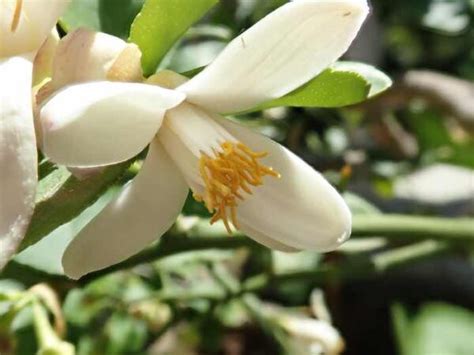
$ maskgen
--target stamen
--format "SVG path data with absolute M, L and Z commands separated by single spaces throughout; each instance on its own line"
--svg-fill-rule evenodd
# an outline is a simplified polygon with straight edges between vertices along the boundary
M 21 16 L 21 12 L 23 4 L 23 0 L 16 0 L 15 10 L 14 11 L 12 20 L 11 24 L 10 29 L 11 32 L 15 32 L 19 24 L 19 21 Z
M 238 201 L 244 199 L 242 193 L 252 194 L 251 187 L 263 185 L 263 177 L 270 176 L 280 178 L 280 174 L 275 171 L 270 167 L 261 164 L 258 160 L 263 158 L 269 154 L 266 152 L 255 152 L 242 143 L 235 143 L 226 141 L 220 145 L 221 151 L 213 150 L 215 158 L 203 153 L 199 162 L 199 171 L 205 186 L 204 196 L 195 193 L 193 196 L 198 202 L 203 202 L 210 213 L 214 213 L 211 219 L 212 224 L 222 219 L 228 233 L 232 233 L 231 223 L 235 229 L 239 229 L 239 225 L 237 219 L 237 211 Z

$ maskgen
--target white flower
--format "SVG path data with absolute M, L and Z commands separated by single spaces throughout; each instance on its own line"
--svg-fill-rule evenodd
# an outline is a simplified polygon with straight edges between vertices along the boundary
M 214 215 L 213 221 L 222 220 L 228 229 L 237 228 L 264 245 L 284 251 L 307 249 L 331 251 L 350 236 L 351 216 L 345 202 L 323 177 L 295 155 L 273 141 L 222 117 L 218 113 L 239 112 L 292 91 L 314 77 L 344 53 L 357 33 L 368 12 L 366 0 L 299 0 L 282 6 L 233 40 L 206 69 L 189 81 L 176 74 L 166 71 L 152 77 L 145 83 L 89 82 L 66 87 L 48 100 L 41 110 L 41 120 L 44 133 L 43 152 L 57 163 L 77 167 L 90 167 L 116 163 L 131 158 L 150 144 L 148 155 L 139 174 L 69 245 L 62 260 L 66 274 L 75 278 L 118 262 L 136 253 L 166 231 L 172 224 L 182 209 L 189 187 L 193 191 L 195 198 L 203 202 Z
M 0 197 L 0 269 L 4 266 L 16 249 L 24 235 L 33 211 L 37 177 L 37 153 L 31 101 L 32 71 L 32 62 L 37 51 L 56 23 L 59 16 L 69 2 L 65 0 L 0 0 Z

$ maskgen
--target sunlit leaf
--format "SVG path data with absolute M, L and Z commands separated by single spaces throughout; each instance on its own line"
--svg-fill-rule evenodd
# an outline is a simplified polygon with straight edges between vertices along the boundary
M 327 69 L 307 83 L 286 95 L 280 98 L 264 103 L 256 109 L 262 109 L 281 106 L 304 107 L 340 107 L 355 104 L 377 95 L 391 86 L 392 82 L 384 73 L 373 67 L 365 64 L 352 62 L 337 62 L 332 67 Z
M 332 66 L 335 70 L 340 71 L 354 72 L 362 76 L 370 86 L 370 90 L 367 98 L 371 98 L 381 93 L 391 87 L 393 81 L 387 75 L 378 69 L 373 66 L 364 63 L 345 61 L 338 61 Z
M 204 15 L 210 8 L 216 4 L 218 0 L 177 0 L 173 1 L 165 0 L 147 0 L 144 5 L 142 10 L 136 18 L 131 27 L 130 41 L 136 43 L 140 48 L 142 52 L 142 65 L 146 76 L 154 73 L 159 64 L 165 55 L 177 40 L 185 33 L 187 29 Z

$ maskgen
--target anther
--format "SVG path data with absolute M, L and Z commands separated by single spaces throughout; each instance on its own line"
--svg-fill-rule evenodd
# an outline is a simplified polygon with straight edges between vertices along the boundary
M 228 233 L 232 233 L 231 223 L 235 229 L 239 229 L 239 225 L 237 219 L 237 213 L 238 201 L 244 200 L 242 193 L 252 195 L 251 187 L 256 187 L 264 184 L 263 177 L 268 176 L 279 178 L 281 176 L 271 168 L 262 164 L 258 161 L 269 154 L 266 152 L 255 152 L 251 149 L 242 143 L 225 142 L 220 145 L 221 150 L 213 149 L 214 158 L 204 153 L 201 156 L 199 163 L 199 170 L 205 186 L 204 196 L 197 194 L 193 195 L 196 200 L 205 204 L 209 212 L 214 214 L 211 219 L 211 224 L 216 222 L 222 220 Z

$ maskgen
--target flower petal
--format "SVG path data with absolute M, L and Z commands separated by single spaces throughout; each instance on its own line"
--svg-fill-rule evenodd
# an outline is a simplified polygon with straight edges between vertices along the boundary
M 184 100 L 184 94 L 150 85 L 133 83 L 94 82 L 70 86 L 57 93 L 42 107 L 40 117 L 43 134 L 42 150 L 51 159 L 57 163 L 69 166 L 84 167 L 111 164 L 126 160 L 137 154 L 149 144 L 161 125 L 164 113 L 168 109 L 174 107 Z
M 128 46 L 132 46 L 137 47 L 133 44 L 128 44 L 119 38 L 104 33 L 96 32 L 84 28 L 80 28 L 70 33 L 61 40 L 55 55 L 52 79 L 53 85 L 56 90 L 70 84 L 75 84 L 83 82 L 104 80 L 108 79 L 107 74 L 121 54 Z M 129 62 L 136 62 L 136 70 L 135 77 L 141 78 L 140 63 L 140 55 L 138 50 L 138 55 L 134 58 L 127 58 Z
M 34 208 L 35 195 L 37 179 L 37 152 L 31 102 L 31 92 L 32 58 L 18 57 L 13 57 L 0 61 L 0 197 L 0 270 L 15 252 L 25 233 Z
M 300 251 L 300 249 L 292 247 L 286 244 L 281 243 L 278 241 L 258 231 L 251 227 L 247 224 L 242 221 L 239 221 L 240 230 L 253 239 L 257 242 L 268 248 L 288 253 Z
M 105 208 L 90 224 L 86 226 L 67 248 L 63 257 L 63 265 L 65 273 L 72 278 L 78 278 L 90 272 L 104 268 L 124 260 L 141 250 L 168 230 L 180 212 L 188 192 L 188 188 L 180 173 L 158 141 L 154 140 L 151 144 L 149 153 L 139 174 L 121 193 L 118 197 Z
M 49 0 L 45 1 L 37 0 L 22 1 L 16 0 L 1 0 L 0 3 L 0 57 L 7 57 L 38 50 L 56 23 L 59 17 L 66 8 L 70 1 L 68 0 Z
M 200 105 L 214 112 L 235 112 L 249 109 L 262 102 L 280 97 L 302 85 L 311 79 L 335 61 L 345 52 L 356 35 L 368 13 L 367 0 L 301 0 L 291 2 L 279 8 L 261 20 L 255 25 L 234 39 L 208 67 L 178 89 L 187 94 L 189 101 Z
M 58 32 L 55 27 L 49 35 L 37 52 L 34 60 L 33 75 L 33 86 L 40 84 L 46 79 L 51 77 L 52 73 L 53 63 L 54 57 L 60 40 Z
M 351 213 L 343 199 L 333 187 L 317 172 L 298 157 L 282 146 L 271 140 L 237 124 L 225 119 L 219 119 L 219 123 L 223 126 L 235 137 L 255 151 L 265 151 L 269 153 L 268 157 L 261 159 L 263 163 L 272 167 L 281 174 L 281 179 L 267 177 L 263 185 L 252 190 L 253 195 L 247 196 L 239 205 L 237 209 L 237 219 L 242 225 L 240 229 L 252 238 L 254 232 L 267 236 L 279 243 L 298 249 L 308 249 L 322 251 L 329 251 L 334 249 L 349 237 L 351 229 Z

